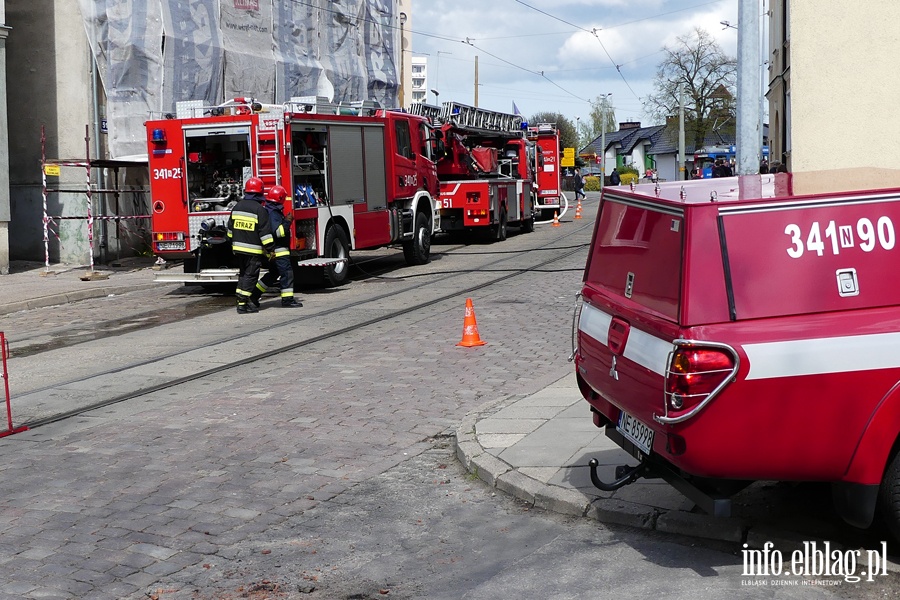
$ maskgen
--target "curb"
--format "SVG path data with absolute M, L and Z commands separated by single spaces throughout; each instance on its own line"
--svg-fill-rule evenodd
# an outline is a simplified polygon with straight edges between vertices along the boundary
M 151 283 L 147 284 L 133 284 L 99 287 L 101 288 L 78 290 L 34 298 L 0 305 L 0 315 L 4 315 L 25 310 L 48 307 L 83 300 L 123 294 L 133 291 L 158 287 L 160 283 Z
M 717 517 L 679 510 L 672 510 L 610 498 L 591 499 L 577 490 L 542 482 L 520 472 L 512 465 L 486 451 L 478 441 L 475 427 L 480 419 L 495 412 L 510 402 L 512 398 L 503 398 L 483 405 L 466 416 L 457 428 L 454 442 L 457 458 L 467 471 L 475 475 L 489 486 L 533 506 L 566 516 L 585 517 L 604 523 L 621 525 L 683 536 L 737 544 L 753 549 L 763 549 L 766 543 L 773 543 L 775 549 L 787 552 L 803 548 L 803 542 L 826 542 L 823 538 L 779 530 L 735 517 Z M 888 561 L 887 571 L 900 574 L 900 564 Z M 839 546 L 830 542 L 833 549 Z

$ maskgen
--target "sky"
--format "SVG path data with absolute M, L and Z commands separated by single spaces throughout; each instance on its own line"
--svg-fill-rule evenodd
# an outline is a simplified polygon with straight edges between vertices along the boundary
M 592 100 L 610 92 L 609 102 L 619 121 L 639 121 L 645 126 L 657 124 L 643 111 L 641 99 L 654 92 L 653 81 L 658 66 L 664 57 L 663 47 L 675 47 L 678 36 L 689 35 L 697 26 L 706 30 L 729 56 L 737 55 L 737 0 L 412 0 L 411 19 L 407 26 L 412 34 L 411 54 L 428 58 L 428 89 L 438 89 L 440 102 L 451 101 L 474 105 L 476 56 L 478 67 L 478 107 L 511 113 L 513 101 L 525 118 L 539 112 L 560 112 L 575 123 L 578 117 L 588 123 Z M 434 94 L 428 93 L 428 102 L 434 105 Z

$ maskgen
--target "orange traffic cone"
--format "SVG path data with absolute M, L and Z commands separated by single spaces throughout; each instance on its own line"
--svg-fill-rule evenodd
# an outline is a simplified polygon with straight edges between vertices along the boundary
M 464 323 L 462 340 L 456 346 L 468 347 L 481 346 L 487 344 L 481 340 L 478 331 L 473 304 L 471 298 L 467 298 L 466 302 Z
M 554 215 L 553 220 L 552 227 L 559 227 L 560 223 L 558 217 L 558 211 L 554 211 Z
M 579 197 L 578 201 L 575 214 L 574 219 L 582 219 L 582 205 L 581 200 Z

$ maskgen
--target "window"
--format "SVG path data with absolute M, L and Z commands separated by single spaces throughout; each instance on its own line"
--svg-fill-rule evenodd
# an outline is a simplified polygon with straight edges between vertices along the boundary
M 413 158 L 411 147 L 411 140 L 410 136 L 409 123 L 404 120 L 397 120 L 395 123 L 396 147 L 396 153 L 399 155 L 409 159 Z

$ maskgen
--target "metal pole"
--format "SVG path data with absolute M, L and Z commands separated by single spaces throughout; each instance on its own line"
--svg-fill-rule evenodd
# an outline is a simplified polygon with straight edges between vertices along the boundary
M 760 135 L 760 81 L 758 67 L 760 61 L 759 42 L 759 0 L 739 0 L 737 75 L 736 164 L 738 176 L 758 173 L 760 148 L 757 146 Z
M 685 155 L 686 149 L 685 143 L 684 110 L 684 91 L 682 86 L 679 86 L 679 150 L 678 167 L 679 171 L 676 177 L 677 180 L 683 180 L 687 179 L 686 174 L 686 159 Z
M 600 182 L 601 194 L 605 184 L 605 178 L 607 174 L 606 169 L 606 122 L 607 118 L 606 113 L 606 96 L 604 96 L 602 101 L 601 114 L 601 175 Z
M 474 84 L 475 82 L 474 91 L 474 107 L 478 109 L 478 57 L 476 54 L 475 59 L 475 63 Z
M 401 11 L 399 18 L 400 26 L 400 74 L 399 97 L 399 103 L 402 110 L 405 106 L 405 70 L 404 47 L 404 26 L 407 19 L 407 15 Z

